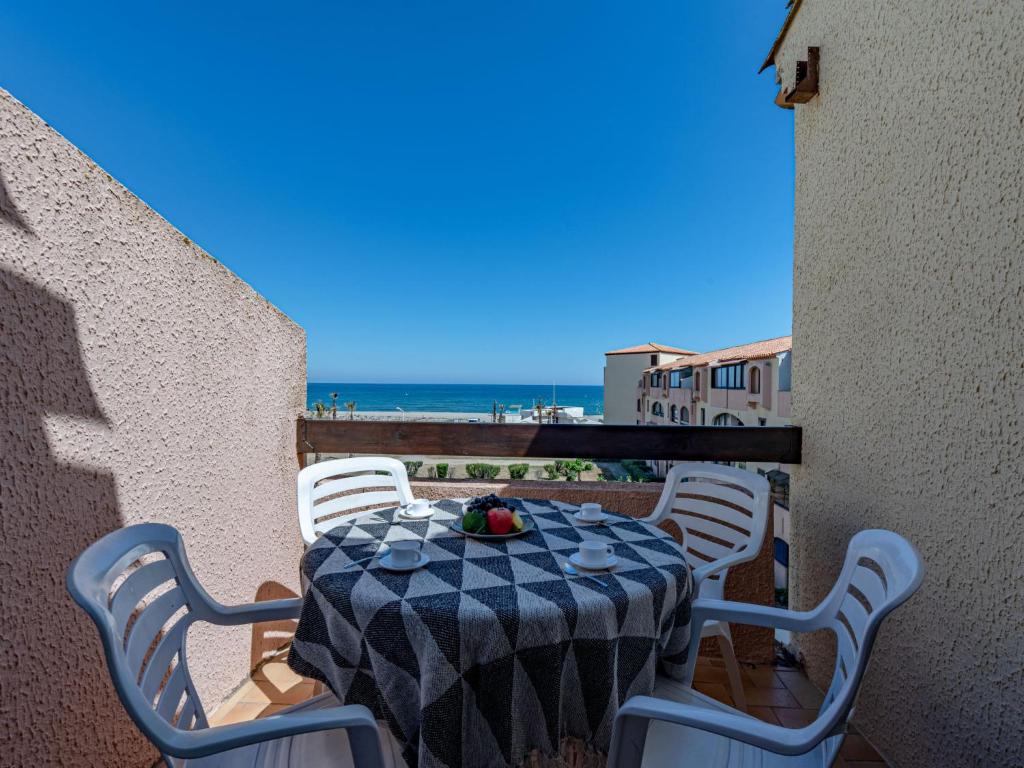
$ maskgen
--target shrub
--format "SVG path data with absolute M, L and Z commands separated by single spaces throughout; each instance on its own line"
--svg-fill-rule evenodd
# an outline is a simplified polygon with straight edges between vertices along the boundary
M 435 468 L 436 474 L 439 479 L 444 479 L 448 477 L 449 471 L 449 463 L 438 463 Z
M 518 463 L 509 465 L 508 468 L 509 474 L 512 479 L 523 479 L 529 471 L 529 463 Z
M 621 464 L 628 474 L 630 481 L 639 482 L 648 482 L 655 477 L 645 462 L 634 460 L 621 460 Z
M 404 461 L 403 463 L 409 477 L 415 477 L 418 473 L 423 464 L 423 461 Z
M 562 462 L 561 472 L 569 481 L 574 481 L 578 480 L 581 473 L 593 469 L 593 465 L 591 462 L 579 459 L 572 459 L 574 460 Z
M 556 480 L 560 478 L 560 473 L 556 464 L 546 464 L 542 468 L 546 475 L 546 479 L 551 480 Z
M 473 463 L 466 466 L 467 475 L 471 478 L 476 479 L 482 479 L 493 480 L 499 474 L 501 467 L 498 465 L 483 463 Z
M 612 469 L 607 467 L 601 467 L 599 480 L 614 482 L 627 482 L 631 480 L 628 475 L 620 475 Z
M 549 471 L 549 479 L 556 479 L 560 476 L 565 478 L 570 481 L 574 481 L 578 480 L 581 473 L 593 469 L 593 465 L 591 462 L 579 459 L 571 460 L 558 460 L 552 465 L 548 465 L 544 468 L 547 470 L 547 466 L 553 466 L 554 470 L 554 476 Z

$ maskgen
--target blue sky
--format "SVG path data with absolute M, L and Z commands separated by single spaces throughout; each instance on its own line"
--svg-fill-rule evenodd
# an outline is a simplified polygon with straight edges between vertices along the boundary
M 0 15 L 0 83 L 166 218 L 306 328 L 311 381 L 600 383 L 604 350 L 652 340 L 702 350 L 789 333 L 791 325 L 793 157 L 792 113 L 775 108 L 773 74 L 755 74 L 785 15 L 783 0 L 474 3 L 419 2 L 310 4 L 146 3 L 19 3 Z

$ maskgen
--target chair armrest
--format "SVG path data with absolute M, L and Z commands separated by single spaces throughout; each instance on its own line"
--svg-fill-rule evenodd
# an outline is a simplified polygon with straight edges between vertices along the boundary
M 362 761 L 357 756 L 357 765 L 378 766 L 383 764 L 377 723 L 369 709 L 361 705 L 348 705 L 328 708 L 274 715 L 252 721 L 191 731 L 178 730 L 168 726 L 169 731 L 158 745 L 167 754 L 184 759 L 203 757 L 237 748 L 290 736 L 340 728 L 348 729 L 353 754 L 361 753 Z
M 813 631 L 823 626 L 819 620 L 821 613 L 820 608 L 810 612 L 800 612 L 754 604 L 712 599 L 698 599 L 692 602 L 690 622 L 690 638 L 685 669 L 681 679 L 687 685 L 691 684 L 695 670 L 703 626 L 706 621 L 715 620 L 726 622 L 778 628 L 799 632 Z
M 748 716 L 644 696 L 636 696 L 629 699 L 619 711 L 615 720 L 608 764 L 609 768 L 624 768 L 641 765 L 649 722 L 654 720 L 686 726 L 713 733 L 782 755 L 801 755 L 813 749 L 824 737 L 825 728 L 813 724 L 800 729 L 792 729 L 770 724 Z
M 303 598 L 287 598 L 289 599 L 272 600 L 234 606 L 225 606 L 214 602 L 209 606 L 213 614 L 214 623 L 226 625 L 248 624 L 299 618 L 303 603 Z
M 757 555 L 757 550 L 749 551 L 744 550 L 726 556 L 718 560 L 706 564 L 693 569 L 693 595 L 699 598 L 701 583 L 708 577 L 725 569 L 753 560 Z
M 698 622 L 702 623 L 706 620 L 719 620 L 734 623 L 777 628 L 800 632 L 812 631 L 821 628 L 817 620 L 819 611 L 797 611 L 760 605 L 713 599 L 696 599 L 692 604 L 691 622 L 699 632 Z

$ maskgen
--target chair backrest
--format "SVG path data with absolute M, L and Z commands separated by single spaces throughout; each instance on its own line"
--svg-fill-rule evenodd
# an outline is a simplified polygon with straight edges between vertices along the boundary
M 826 752 L 834 756 L 841 744 L 843 727 L 851 715 L 855 700 L 880 624 L 889 613 L 909 598 L 918 588 L 923 580 L 924 568 L 920 555 L 910 542 L 893 532 L 884 530 L 864 530 L 851 539 L 842 571 L 833 589 L 812 613 L 814 628 L 831 629 L 837 637 L 837 651 L 834 675 L 819 712 L 819 719 L 828 718 L 836 735 L 826 741 Z
M 138 726 L 162 750 L 173 730 L 190 730 L 208 727 L 206 716 L 188 671 L 185 642 L 187 629 L 194 621 L 213 619 L 212 600 L 197 582 L 187 561 L 181 539 L 174 527 L 158 524 L 142 524 L 116 530 L 91 545 L 68 567 L 67 586 L 72 598 L 87 612 L 97 626 L 114 686 L 127 712 Z
M 742 561 L 754 559 L 760 550 L 766 531 L 771 492 L 767 480 L 760 475 L 728 466 L 696 462 L 684 462 L 672 467 L 667 475 L 663 491 L 655 511 L 647 520 L 656 524 L 669 520 L 677 524 L 684 534 L 687 560 L 694 569 L 739 553 L 747 555 Z M 706 598 L 723 598 L 727 567 L 701 582 L 700 596 Z
M 357 457 L 320 462 L 304 468 L 299 472 L 297 482 L 297 496 L 300 531 L 306 546 L 313 544 L 319 535 L 339 524 L 338 516 L 343 513 L 409 504 L 413 500 L 405 465 L 398 460 L 385 457 Z

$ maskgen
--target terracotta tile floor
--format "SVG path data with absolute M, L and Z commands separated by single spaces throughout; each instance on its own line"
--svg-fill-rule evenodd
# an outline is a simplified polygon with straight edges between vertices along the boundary
M 793 728 L 800 727 L 813 720 L 823 696 L 799 670 L 780 666 L 761 665 L 743 667 L 744 689 L 750 714 L 767 722 Z M 285 662 L 286 652 L 281 652 L 262 664 L 241 687 L 210 716 L 211 725 L 220 725 L 245 721 L 272 714 L 312 696 L 319 691 L 318 684 L 292 672 Z M 835 768 L 884 768 L 886 764 L 864 737 L 852 729 L 845 740 Z M 703 693 L 732 706 L 725 669 L 716 660 L 701 657 L 695 673 L 694 687 Z

